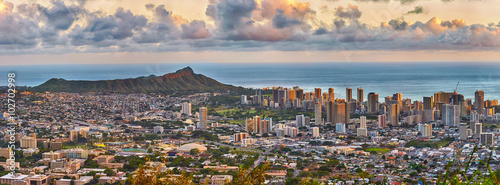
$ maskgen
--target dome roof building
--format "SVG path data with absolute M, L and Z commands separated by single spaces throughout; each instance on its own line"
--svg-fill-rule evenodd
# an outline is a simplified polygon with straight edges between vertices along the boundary
M 201 152 L 201 153 L 206 151 L 208 149 L 204 146 L 196 143 L 188 143 L 190 144 L 186 144 L 179 147 L 177 149 L 179 152 L 188 153 L 193 149 L 196 148 L 198 148 L 199 152 Z

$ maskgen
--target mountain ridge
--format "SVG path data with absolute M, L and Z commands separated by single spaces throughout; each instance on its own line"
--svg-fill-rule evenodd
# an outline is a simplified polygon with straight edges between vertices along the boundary
M 106 92 L 129 93 L 145 93 L 168 92 L 197 91 L 240 90 L 244 88 L 221 83 L 213 79 L 200 74 L 196 74 L 191 67 L 187 66 L 172 73 L 168 73 L 161 76 L 151 75 L 144 77 L 129 78 L 125 79 L 103 80 L 90 81 L 86 80 L 68 80 L 60 78 L 53 78 L 40 85 L 33 88 L 33 90 L 40 91 L 65 92 Z

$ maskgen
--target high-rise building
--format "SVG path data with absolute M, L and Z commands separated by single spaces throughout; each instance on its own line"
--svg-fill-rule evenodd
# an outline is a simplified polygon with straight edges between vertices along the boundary
M 241 95 L 241 104 L 244 105 L 248 104 L 247 100 L 247 96 L 245 95 Z M 182 107 L 183 112 L 181 113 L 184 113 L 184 103 L 183 105 L 183 109 Z
M 277 101 L 274 102 L 278 102 L 280 106 L 281 107 L 285 107 L 285 105 L 283 101 L 284 100 L 286 100 L 286 91 L 284 90 L 279 90 L 278 93 L 278 97 Z
M 436 107 L 438 103 L 440 103 L 449 104 L 452 96 L 457 92 L 446 92 L 440 91 L 442 92 L 434 93 L 434 104 Z M 439 108 L 438 110 L 440 110 Z
M 360 119 L 360 128 L 366 128 L 366 124 L 367 120 L 366 121 L 366 116 L 361 116 Z
M 480 137 L 480 136 L 482 132 L 482 123 L 474 123 L 474 134 L 476 137 Z
M 432 135 L 432 125 L 430 124 L 425 124 L 424 127 L 425 133 L 422 135 L 425 137 L 431 137 Z
M 305 100 L 304 99 L 304 93 L 303 89 L 297 89 L 296 92 L 296 98 L 297 98 L 301 101 Z
M 367 129 L 365 128 L 358 128 L 357 131 L 357 136 L 362 137 L 366 137 L 367 135 Z
M 200 118 L 199 116 L 201 130 L 206 131 L 207 129 L 207 120 L 208 122 L 207 108 L 205 107 L 200 107 L 199 110 L 199 114 Z
M 305 123 L 304 115 L 296 115 L 296 125 L 297 127 L 301 127 L 305 126 L 304 121 Z
M 346 102 L 350 102 L 352 99 L 352 89 L 348 87 L 346 89 Z
M 423 97 L 423 102 L 424 106 L 423 104 L 424 108 L 422 109 L 427 110 L 431 110 L 433 107 L 433 98 L 432 96 L 430 97 Z
M 364 102 L 363 93 L 364 90 L 362 88 L 358 88 L 357 91 L 357 102 L 361 102 L 360 103 Z
M 78 136 L 79 132 L 76 130 L 70 130 L 69 133 L 70 131 L 69 135 L 70 141 L 78 141 L 79 135 Z
M 321 95 L 321 88 L 315 88 L 314 95 L 315 99 L 320 99 Z
M 329 101 L 334 102 L 335 101 L 335 97 L 334 90 L 333 88 L 330 88 L 328 89 Z
M 272 90 L 273 96 L 273 102 L 279 102 L 279 89 L 274 89 Z
M 402 94 L 398 93 L 394 94 L 393 95 L 392 100 L 396 102 L 397 102 L 399 110 L 400 109 L 402 108 Z
M 480 144 L 482 145 L 493 146 L 494 144 L 494 134 L 492 133 L 481 133 L 480 136 Z
M 398 104 L 392 104 L 390 105 L 389 120 L 389 124 L 395 126 L 399 125 L 399 119 L 400 111 L 399 111 L 400 109 Z
M 315 121 L 316 125 L 318 125 L 322 124 L 322 108 L 321 103 L 317 102 L 319 103 L 315 103 Z
M 312 127 L 312 137 L 316 138 L 319 137 L 319 128 L 317 127 Z
M 234 136 L 234 141 L 236 142 L 240 142 L 248 137 L 248 133 L 235 133 Z
M 379 111 L 378 108 L 378 98 L 379 100 L 378 94 L 373 93 L 375 92 L 370 92 L 368 95 L 368 112 L 372 114 L 377 113 Z
M 484 92 L 481 90 L 479 90 L 475 92 L 475 100 L 474 104 L 475 108 L 479 114 L 479 115 L 483 115 L 484 113 Z
M 0 157 L 3 157 L 7 159 L 11 159 L 12 153 L 12 149 L 10 148 L 0 148 Z
M 338 133 L 345 133 L 345 124 L 341 123 L 337 123 L 336 122 L 335 127 L 336 130 L 334 130 Z
M 262 99 L 262 89 L 256 89 L 256 93 L 257 101 L 253 103 L 256 104 L 261 105 Z
M 184 115 L 190 116 L 192 115 L 191 111 L 192 107 L 191 108 L 191 103 L 187 102 L 183 102 L 185 103 L 182 103 L 182 112 L 180 113 L 186 114 Z M 245 96 L 244 98 L 245 100 L 245 105 L 246 103 L 246 97 L 245 95 L 242 95 L 242 103 L 243 101 L 243 96 Z
M 246 123 L 245 126 L 247 132 L 253 132 L 253 119 L 249 118 L 251 119 L 248 119 L 244 122 Z
M 260 118 L 259 116 L 254 116 L 253 119 L 253 131 L 254 133 L 258 133 L 262 132 L 260 130 L 261 128 L 260 123 L 261 125 Z
M 380 114 L 382 115 L 378 115 L 378 125 L 380 128 L 387 127 L 387 119 L 386 114 Z
M 30 137 L 25 136 L 20 139 L 20 147 L 23 148 L 37 148 L 37 142 L 36 138 Z
M 344 100 L 340 99 L 335 102 L 328 102 L 327 105 L 327 109 L 328 113 L 327 114 L 327 122 L 334 123 L 342 123 L 346 124 L 350 122 L 350 109 L 348 105 Z
M 442 116 L 443 124 L 450 126 L 458 126 L 458 125 L 460 122 L 460 117 L 459 106 L 457 105 L 451 105 L 447 104 L 443 106 L 443 112 Z
M 296 99 L 296 91 L 294 90 L 289 90 L 288 93 L 288 100 L 291 100 L 292 101 Z
M 430 124 L 418 124 L 418 131 L 421 132 L 423 138 L 424 137 L 431 137 L 432 135 L 432 125 Z
M 423 119 L 422 122 L 426 123 L 434 121 L 434 110 L 423 110 L 422 119 Z
M 269 130 L 268 128 L 269 132 L 272 131 L 273 131 L 273 123 L 272 118 L 268 118 L 266 117 L 263 119 L 268 121 L 268 126 Z
M 262 135 L 268 133 L 269 133 L 269 121 L 265 119 L 261 120 L 260 121 L 259 128 L 260 126 L 258 134 Z
M 467 134 L 467 124 L 465 123 L 460 123 L 459 130 L 460 141 L 461 140 L 467 140 L 468 135 Z

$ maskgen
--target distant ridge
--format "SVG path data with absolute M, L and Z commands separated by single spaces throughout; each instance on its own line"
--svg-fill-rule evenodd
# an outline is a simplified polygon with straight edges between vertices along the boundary
M 40 85 L 33 88 L 33 90 L 38 91 L 65 92 L 108 92 L 131 93 L 137 93 L 141 92 L 145 93 L 160 92 L 171 92 L 194 91 L 207 91 L 230 90 L 240 90 L 243 88 L 230 85 L 223 84 L 213 79 L 200 74 L 196 74 L 191 67 L 188 66 L 173 73 L 169 73 L 161 76 L 149 75 L 151 76 L 125 79 L 91 81 L 75 80 L 68 80 L 57 78 L 51 79 Z

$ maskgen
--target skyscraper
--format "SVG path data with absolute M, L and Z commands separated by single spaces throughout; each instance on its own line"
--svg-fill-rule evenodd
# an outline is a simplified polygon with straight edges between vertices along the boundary
M 274 89 L 272 90 L 273 96 L 273 101 L 275 102 L 279 102 L 280 98 L 279 100 L 279 89 Z
M 321 103 L 317 102 L 319 103 L 315 103 L 315 121 L 316 125 L 318 125 L 322 124 L 322 107 Z
M 185 103 L 182 103 L 182 112 L 180 113 L 186 114 L 184 115 L 190 116 L 192 115 L 191 110 L 192 108 L 191 103 L 187 102 L 183 102 Z M 246 101 L 246 95 L 245 97 L 245 103 Z M 243 100 L 243 97 L 242 98 Z
M 333 123 L 333 108 L 334 102 L 330 101 L 328 102 L 326 102 L 326 110 L 327 114 L 326 121 L 328 123 Z
M 296 91 L 296 98 L 297 98 L 301 101 L 305 100 L 304 99 L 304 93 L 303 89 L 299 89 L 297 90 Z
M 480 144 L 482 145 L 493 146 L 494 144 L 494 134 L 492 133 L 481 133 L 480 136 Z
M 423 97 L 424 110 L 431 110 L 433 107 L 433 98 L 432 96 L 430 97 Z
M 357 131 L 357 136 L 362 137 L 366 137 L 367 135 L 367 129 L 365 128 L 358 128 Z
M 319 137 L 319 128 L 317 127 L 312 127 L 312 137 L 316 138 Z
M 335 97 L 334 90 L 333 88 L 330 88 L 328 89 L 329 101 L 334 102 L 335 101 Z
M 338 133 L 345 133 L 345 124 L 341 123 L 336 123 L 335 126 L 335 131 Z
M 399 105 L 395 103 L 390 105 L 389 120 L 390 125 L 396 126 L 399 125 L 399 116 L 400 112 L 399 109 Z
M 253 119 L 249 118 L 251 119 L 248 119 L 244 122 L 246 123 L 245 126 L 247 132 L 253 132 Z
M 327 122 L 336 123 L 349 123 L 350 119 L 349 106 L 347 106 L 348 104 L 342 99 L 340 99 L 335 102 L 327 102 Z
M 366 128 L 366 124 L 367 120 L 366 122 L 366 116 L 361 116 L 360 119 L 360 128 Z
M 380 128 L 387 127 L 387 118 L 385 114 L 380 114 L 382 115 L 378 115 L 378 125 Z
M 258 116 L 254 116 L 253 119 L 253 132 L 256 133 L 261 133 L 261 129 L 260 131 L 261 128 L 260 123 L 261 125 L 260 117 Z
M 398 108 L 401 109 L 402 107 L 402 94 L 398 93 L 394 94 L 393 95 L 392 100 L 396 101 L 398 105 Z
M 268 133 L 269 133 L 269 121 L 265 119 L 261 120 L 260 121 L 259 128 L 260 126 L 258 134 L 262 135 Z
M 199 110 L 200 122 L 201 130 L 206 131 L 207 129 L 207 108 L 205 107 L 200 107 Z
M 350 121 L 350 104 L 341 99 L 338 103 L 337 101 L 336 107 L 334 104 L 334 107 L 336 115 L 334 115 L 336 122 L 334 123 L 338 123 L 340 122 L 346 124 L 348 124 Z
M 431 137 L 432 135 L 432 125 L 430 124 L 424 124 L 423 129 L 422 136 L 425 137 Z
M 348 87 L 346 89 L 346 102 L 350 102 L 352 99 L 352 89 Z
M 459 131 L 460 140 L 466 140 L 468 136 L 467 135 L 467 124 L 465 123 L 460 123 L 459 130 Z
M 373 93 L 375 92 L 370 92 L 368 95 L 368 112 L 373 114 L 378 112 L 378 98 L 379 100 L 378 94 Z
M 304 115 L 296 115 L 296 125 L 297 127 L 301 127 L 305 126 L 304 121 L 305 121 L 304 119 Z
M 484 92 L 481 90 L 479 90 L 475 92 L 475 100 L 474 105 L 479 115 L 483 115 L 484 113 Z
M 268 125 L 269 131 L 273 131 L 273 123 L 272 118 L 266 118 L 268 117 L 265 118 L 263 119 L 268 121 Z
M 321 88 L 315 88 L 314 95 L 315 99 L 320 99 L 321 95 Z
M 256 89 L 256 92 L 257 102 L 254 102 L 254 104 L 256 104 L 261 105 L 262 99 L 262 89 Z
M 241 104 L 243 105 L 247 104 L 247 96 L 245 95 L 241 95 Z M 184 107 L 183 105 L 183 109 L 184 111 Z
M 361 88 L 358 88 L 357 91 L 357 101 L 361 103 L 364 101 L 363 95 L 363 91 L 365 91 Z
M 474 123 L 474 134 L 476 137 L 480 137 L 480 136 L 482 132 L 482 123 Z
M 460 122 L 460 118 L 459 105 L 451 105 L 447 104 L 443 106 L 443 116 L 442 114 L 443 120 L 443 124 L 450 126 L 458 126 Z

